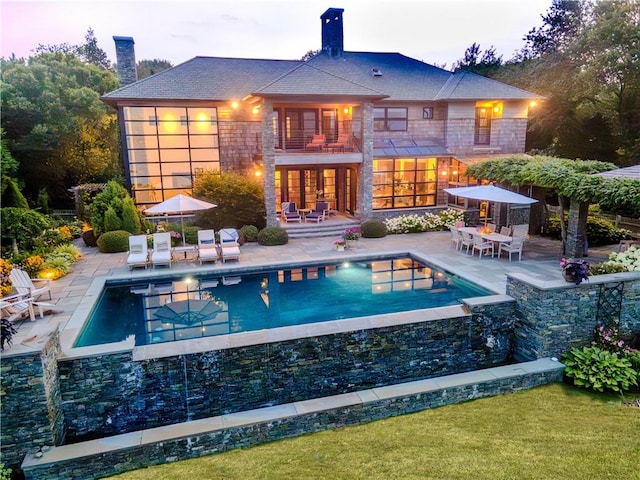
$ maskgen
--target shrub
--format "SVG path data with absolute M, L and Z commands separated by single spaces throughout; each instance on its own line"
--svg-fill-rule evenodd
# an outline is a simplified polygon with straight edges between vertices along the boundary
M 104 215 L 104 222 L 103 226 L 104 232 L 116 231 L 122 229 L 122 222 L 112 205 L 109 205 Z
M 215 203 L 218 207 L 198 212 L 195 217 L 195 224 L 204 228 L 212 228 L 216 230 L 227 227 L 239 228 L 243 225 L 256 225 L 259 229 L 266 225 L 266 214 L 264 204 L 264 190 L 263 185 L 252 178 L 235 173 L 206 172 L 196 177 L 194 187 L 194 196 Z
M 634 247 L 636 246 L 632 246 L 624 252 L 616 253 L 614 252 L 609 255 L 609 261 L 606 263 L 611 263 L 618 264 L 624 267 L 628 271 L 640 271 L 640 248 Z
M 45 253 L 58 246 L 68 243 L 65 237 L 60 231 L 59 229 L 51 228 L 43 231 L 38 237 L 34 239 L 33 244 L 34 249 L 38 250 Z
M 270 246 L 280 245 L 284 245 L 288 243 L 288 235 L 286 230 L 281 227 L 277 226 L 268 226 L 263 229 L 259 232 L 257 236 L 257 240 L 261 245 Z
M 245 225 L 240 228 L 240 232 L 243 234 L 244 238 L 247 242 L 253 242 L 257 241 L 257 236 L 259 232 L 259 230 L 256 226 L 252 225 Z
M 135 206 L 133 199 L 128 196 L 123 199 L 122 210 L 122 229 L 129 232 L 134 235 L 141 233 L 141 224 L 140 215 L 138 211 Z
M 51 228 L 50 220 L 45 216 L 34 210 L 24 208 L 6 207 L 0 210 L 0 218 L 1 236 L 4 238 L 15 240 L 16 244 L 16 248 L 29 251 L 34 249 L 35 245 L 35 241 L 44 230 Z
M 588 271 L 589 275 L 599 275 L 615 273 L 619 273 L 628 271 L 626 267 L 622 264 L 617 263 L 613 262 L 603 262 L 601 263 L 589 264 Z
M 69 226 L 65 225 L 58 227 L 57 229 L 61 236 L 64 240 L 65 243 L 69 243 L 73 239 L 73 235 Z
M 198 243 L 197 236 L 197 232 L 202 229 L 201 228 L 196 226 L 185 226 L 184 233 L 185 231 L 185 240 L 187 244 L 195 245 Z
M 621 393 L 628 390 L 632 386 L 637 384 L 639 374 L 633 369 L 630 359 L 597 347 L 574 348 L 563 355 L 562 360 L 566 366 L 565 374 L 573 380 L 574 385 L 601 392 L 609 390 Z
M 44 265 L 45 261 L 42 257 L 38 255 L 34 255 L 29 257 L 21 264 L 22 268 L 26 271 L 31 278 L 37 278 Z
M 73 263 L 68 257 L 62 256 L 54 256 L 46 260 L 41 271 L 41 276 L 53 279 L 57 279 L 67 274 L 71 269 Z
M 132 235 L 128 232 L 120 230 L 106 232 L 99 237 L 97 241 L 97 245 L 100 251 L 104 253 L 111 253 L 124 252 L 128 250 L 128 238 Z
M 12 289 L 12 285 L 10 279 L 10 273 L 13 268 L 11 264 L 4 259 L 0 258 L 0 296 L 7 295 Z
M 618 228 L 611 222 L 603 218 L 592 216 L 587 217 L 586 232 L 587 238 L 590 246 L 610 245 L 617 243 L 628 236 L 630 232 L 627 230 Z M 556 239 L 561 239 L 561 234 L 560 219 L 557 217 L 552 217 L 547 220 L 543 235 Z
M 65 253 L 69 254 L 73 257 L 74 261 L 76 261 L 81 258 L 81 254 L 79 249 L 75 245 L 71 244 L 67 244 L 56 247 L 52 252 L 52 254 L 61 253 Z
M 386 236 L 388 232 L 387 226 L 383 221 L 379 220 L 371 219 L 372 220 L 367 220 L 362 223 L 360 228 L 361 230 L 361 234 L 363 238 L 381 238 Z
M 107 211 L 111 206 L 119 220 L 122 215 L 123 200 L 129 195 L 126 189 L 114 180 L 110 180 L 107 184 L 104 190 L 96 195 L 91 202 L 88 209 L 90 215 L 91 225 L 94 230 L 94 234 L 98 237 L 105 232 L 105 216 Z

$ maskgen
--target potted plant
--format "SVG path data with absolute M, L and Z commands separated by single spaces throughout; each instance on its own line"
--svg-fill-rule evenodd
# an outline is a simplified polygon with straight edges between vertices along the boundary
M 560 266 L 562 269 L 563 276 L 566 281 L 574 283 L 578 285 L 584 280 L 588 280 L 589 275 L 588 271 L 589 265 L 585 260 L 577 259 L 570 259 L 562 258 L 560 262 Z
M 351 227 L 343 232 L 342 238 L 345 240 L 345 243 L 348 249 L 350 246 L 350 242 L 354 241 L 358 241 L 361 235 L 361 232 L 359 227 Z
M 334 241 L 334 248 L 338 251 L 344 251 L 346 246 L 346 240 L 342 237 L 340 237 Z

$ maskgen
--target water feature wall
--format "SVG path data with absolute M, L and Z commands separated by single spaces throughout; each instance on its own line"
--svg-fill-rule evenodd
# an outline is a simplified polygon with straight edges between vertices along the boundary
M 494 300 L 491 307 L 480 301 L 476 315 L 466 314 L 461 307 L 447 307 L 439 310 L 459 312 L 459 316 L 420 320 L 420 315 L 433 316 L 433 310 L 410 312 L 398 317 L 412 316 L 409 323 L 325 334 L 219 350 L 179 354 L 134 362 L 134 352 L 128 352 L 59 361 L 60 376 L 67 440 L 73 441 L 117 434 L 268 406 L 345 393 L 369 388 L 507 364 L 511 353 L 515 305 L 511 302 L 497 304 Z M 179 351 L 174 344 L 166 344 L 166 349 Z

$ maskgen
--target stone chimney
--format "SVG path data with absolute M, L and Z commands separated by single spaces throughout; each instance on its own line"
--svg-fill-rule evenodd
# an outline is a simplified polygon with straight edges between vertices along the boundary
M 117 72 L 121 88 L 122 87 L 138 81 L 137 75 L 134 45 L 134 41 L 132 37 L 114 36 L 113 39 L 115 43 L 116 50 Z
M 338 58 L 342 57 L 344 49 L 343 28 L 343 24 L 342 15 L 345 9 L 335 8 L 330 8 L 321 16 L 322 26 L 322 51 L 326 52 L 333 58 Z

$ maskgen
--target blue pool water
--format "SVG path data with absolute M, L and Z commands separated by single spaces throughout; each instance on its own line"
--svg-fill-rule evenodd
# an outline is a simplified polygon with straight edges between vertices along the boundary
M 134 334 L 136 346 L 271 328 L 460 304 L 460 299 L 488 295 L 492 293 L 453 274 L 407 257 L 301 266 L 294 268 L 221 276 L 165 278 L 106 287 L 75 344 L 80 347 L 121 341 Z

